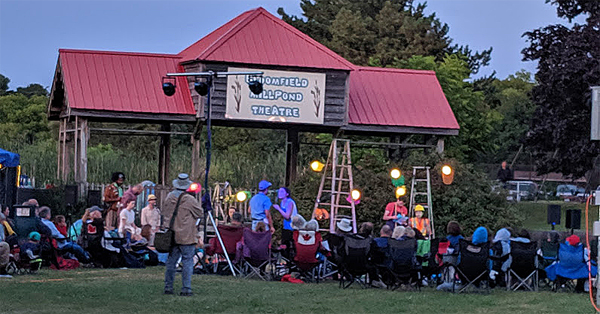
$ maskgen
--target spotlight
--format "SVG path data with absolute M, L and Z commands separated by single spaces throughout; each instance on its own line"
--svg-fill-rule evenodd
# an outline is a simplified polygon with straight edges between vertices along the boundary
M 454 172 L 452 168 L 448 165 L 444 165 L 441 170 L 442 174 L 442 180 L 445 185 L 449 185 L 453 182 L 454 176 Z
M 401 171 L 399 169 L 395 168 L 391 170 L 390 175 L 392 179 L 399 179 L 401 175 Z
M 322 171 L 324 167 L 324 164 L 317 160 L 315 160 L 311 162 L 310 166 L 313 171 L 318 172 Z
M 253 94 L 258 95 L 262 93 L 263 91 L 263 85 L 256 77 L 254 80 L 248 83 L 249 88 Z
M 197 93 L 201 96 L 206 96 L 208 93 L 210 86 L 205 82 L 198 82 L 198 81 L 194 83 L 194 88 Z
M 397 199 L 401 197 L 405 196 L 407 191 L 405 186 L 401 186 L 396 188 L 395 193 Z
M 399 187 L 404 185 L 405 183 L 405 178 L 402 174 L 401 171 L 397 168 L 395 168 L 390 171 L 390 175 L 392 183 L 394 187 Z
M 170 79 L 174 81 L 172 82 L 166 82 L 164 81 L 170 78 L 164 77 L 162 79 L 162 87 L 163 91 L 166 96 L 172 96 L 174 95 L 176 90 L 176 85 L 173 83 L 175 82 L 174 79 Z
M 361 192 L 357 189 L 353 189 L 351 192 L 351 199 L 354 201 L 356 201 L 360 200 L 361 196 Z
M 201 188 L 200 184 L 193 182 L 187 190 L 187 192 L 191 192 L 196 194 L 200 192 Z
M 243 202 L 247 199 L 247 195 L 245 191 L 238 191 L 240 192 L 236 193 L 236 200 L 239 202 Z

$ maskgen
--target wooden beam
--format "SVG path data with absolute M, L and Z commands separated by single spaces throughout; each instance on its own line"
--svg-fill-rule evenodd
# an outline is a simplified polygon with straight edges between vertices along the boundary
M 80 133 L 80 144 L 79 167 L 80 165 L 79 174 L 79 193 L 81 198 L 85 197 L 85 193 L 87 189 L 87 170 L 88 166 L 87 151 L 89 140 L 90 133 L 87 119 L 84 118 L 80 119 L 81 124 Z
M 443 135 L 458 135 L 459 131 L 458 129 L 425 128 L 420 127 L 400 126 L 367 125 L 349 124 L 341 128 L 347 133 L 345 134 L 362 135 L 375 135 L 371 133 L 397 134 L 401 133 L 416 134 Z
M 296 181 L 297 177 L 298 156 L 299 152 L 299 135 L 297 130 L 293 129 L 286 130 L 286 168 L 285 185 L 289 186 Z
M 89 130 L 96 133 L 111 134 L 125 134 L 132 135 L 147 136 L 172 135 L 191 135 L 194 133 L 190 132 L 167 131 L 149 130 L 142 130 L 124 129 L 102 128 L 89 128 Z
M 92 110 L 70 109 L 70 112 L 63 111 L 60 116 L 61 118 L 69 115 L 74 116 L 86 117 L 91 121 L 113 122 L 122 121 L 127 121 L 136 120 L 135 123 L 150 121 L 157 122 L 171 122 L 175 123 L 190 122 L 195 122 L 195 115 L 175 114 L 142 113 L 108 111 Z

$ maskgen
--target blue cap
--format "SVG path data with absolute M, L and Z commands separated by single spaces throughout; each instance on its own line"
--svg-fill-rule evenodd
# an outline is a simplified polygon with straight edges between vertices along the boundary
M 265 180 L 261 180 L 263 181 L 260 181 L 258 187 L 260 191 L 268 189 L 268 188 L 273 185 L 269 182 Z
M 41 237 L 40 233 L 36 232 L 37 231 L 32 231 L 28 236 L 29 239 L 36 241 L 40 241 Z

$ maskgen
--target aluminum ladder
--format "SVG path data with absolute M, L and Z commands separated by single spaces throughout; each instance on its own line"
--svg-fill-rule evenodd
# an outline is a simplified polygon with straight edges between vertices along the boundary
M 409 212 L 409 218 L 415 217 L 414 206 L 421 204 L 427 211 L 427 217 L 430 221 L 431 233 L 431 239 L 435 239 L 435 232 L 433 214 L 432 205 L 431 182 L 430 167 L 420 166 L 414 166 L 412 175 L 410 195 Z M 424 182 L 427 186 L 422 186 Z M 426 196 L 426 199 L 423 197 Z

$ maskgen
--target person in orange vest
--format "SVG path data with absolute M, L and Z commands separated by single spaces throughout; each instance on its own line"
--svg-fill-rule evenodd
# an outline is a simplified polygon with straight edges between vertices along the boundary
M 423 236 L 427 237 L 431 234 L 431 230 L 430 221 L 428 218 L 423 218 L 424 211 L 424 207 L 421 205 L 416 205 L 414 209 L 415 213 L 415 217 L 411 218 L 409 222 L 411 227 L 412 227 L 420 231 L 423 235 Z

